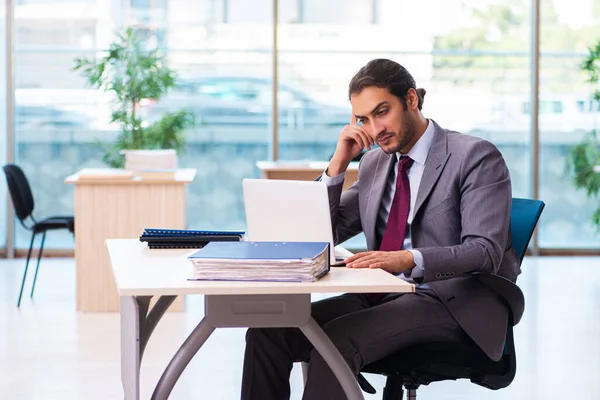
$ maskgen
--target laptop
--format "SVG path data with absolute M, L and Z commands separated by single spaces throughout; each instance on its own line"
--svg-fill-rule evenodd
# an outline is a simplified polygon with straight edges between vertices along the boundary
M 243 179 L 243 192 L 247 226 L 247 238 L 252 241 L 330 242 L 330 259 L 333 266 L 343 264 L 343 260 L 353 254 L 340 246 L 334 246 L 328 195 L 326 184 L 322 182 L 310 181 L 251 179 Z

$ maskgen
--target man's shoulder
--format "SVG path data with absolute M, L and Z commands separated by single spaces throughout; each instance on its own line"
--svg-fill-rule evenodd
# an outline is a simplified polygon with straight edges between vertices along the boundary
M 473 151 L 479 151 L 487 149 L 489 151 L 498 151 L 497 147 L 491 142 L 483 138 L 447 129 L 441 128 L 447 138 L 448 150 L 452 153 L 460 153 L 467 154 Z
M 465 146 L 475 145 L 479 143 L 492 143 L 485 139 L 469 134 L 442 128 L 446 135 L 447 136 L 448 144 L 454 146 Z

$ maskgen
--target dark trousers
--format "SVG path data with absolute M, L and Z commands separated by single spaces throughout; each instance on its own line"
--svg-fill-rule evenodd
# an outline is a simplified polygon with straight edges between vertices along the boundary
M 365 294 L 346 294 L 312 303 L 312 316 L 330 338 L 348 364 L 353 373 L 358 375 L 362 367 L 408 346 L 431 341 L 471 341 L 431 290 L 418 290 L 414 293 L 390 294 L 376 301 Z M 289 379 L 293 362 L 309 362 L 308 377 L 303 397 L 307 400 L 345 400 L 346 396 L 334 375 L 324 360 L 298 328 L 252 328 L 247 330 L 241 400 L 281 400 L 290 398 Z

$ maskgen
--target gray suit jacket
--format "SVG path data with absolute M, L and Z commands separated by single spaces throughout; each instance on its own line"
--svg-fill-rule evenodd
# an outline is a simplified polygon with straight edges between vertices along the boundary
M 429 152 L 418 193 L 410 232 L 413 247 L 423 254 L 425 273 L 423 279 L 439 297 L 462 328 L 491 359 L 498 360 L 502 356 L 508 319 L 508 307 L 503 298 L 474 277 L 474 273 L 481 272 L 498 275 L 515 282 L 520 272 L 519 258 L 511 246 L 510 229 L 511 188 L 509 173 L 501 154 L 493 144 L 482 139 L 443 129 L 433 121 L 435 129 L 435 136 Z M 366 153 L 361 160 L 357 182 L 342 194 L 342 184 L 330 186 L 328 190 L 335 242 L 340 243 L 363 231 L 366 237 L 368 250 L 377 250 L 376 221 L 388 174 L 393 166 L 393 155 L 387 155 L 379 148 Z

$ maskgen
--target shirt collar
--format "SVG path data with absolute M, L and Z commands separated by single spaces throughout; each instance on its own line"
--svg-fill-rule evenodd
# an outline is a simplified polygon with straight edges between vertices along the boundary
M 434 125 L 428 118 L 428 126 L 423 134 L 411 149 L 406 155 L 413 159 L 417 163 L 424 166 L 431 146 L 433 141 L 434 135 Z M 397 161 L 403 154 L 396 152 Z

